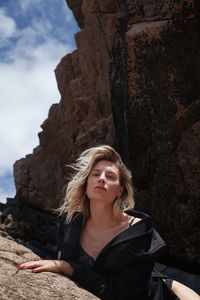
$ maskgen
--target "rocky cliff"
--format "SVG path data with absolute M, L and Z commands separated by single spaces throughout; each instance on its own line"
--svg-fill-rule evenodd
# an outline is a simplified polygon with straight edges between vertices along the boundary
M 48 117 L 41 126 L 43 131 L 39 133 L 40 144 L 32 153 L 14 164 L 14 174 L 16 186 L 16 199 L 23 203 L 48 211 L 58 206 L 64 194 L 64 186 L 67 180 L 68 171 L 66 165 L 72 162 L 82 150 L 91 146 L 105 143 L 116 147 L 132 171 L 136 193 L 136 208 L 151 214 L 157 228 L 168 244 L 170 259 L 175 258 L 181 265 L 194 266 L 200 265 L 199 257 L 200 241 L 200 228 L 198 219 L 200 211 L 200 95 L 199 91 L 200 81 L 200 6 L 199 1 L 191 0 L 184 1 L 178 0 L 130 0 L 125 1 L 109 0 L 79 0 L 75 1 L 67 0 L 81 29 L 75 36 L 77 50 L 63 57 L 55 71 L 58 86 L 61 96 L 60 103 L 51 106 Z
M 154 1 L 143 1 L 143 5 L 131 5 L 133 0 L 128 7 L 129 15 L 126 34 L 127 56 L 127 66 L 128 96 L 126 113 L 128 144 L 128 151 L 130 166 L 133 173 L 136 190 L 137 208 L 151 213 L 155 222 L 166 241 L 169 247 L 169 253 L 176 256 L 176 263 L 183 264 L 185 256 L 190 262 L 199 263 L 200 237 L 199 215 L 200 211 L 200 111 L 200 35 L 199 2 L 191 1 L 159 1 L 159 4 Z

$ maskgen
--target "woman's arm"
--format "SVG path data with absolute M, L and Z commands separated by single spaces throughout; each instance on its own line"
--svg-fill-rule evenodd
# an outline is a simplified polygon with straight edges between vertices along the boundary
M 73 267 L 67 262 L 63 260 L 38 260 L 36 261 L 32 261 L 28 262 L 18 265 L 18 268 L 22 270 L 27 269 L 32 269 L 32 272 L 36 272 L 34 273 L 46 271 L 57 273 L 61 273 L 67 276 L 71 276 L 73 272 Z
M 58 261 L 60 259 L 61 255 L 62 252 L 60 251 L 58 251 Z
M 173 280 L 172 287 L 173 292 L 181 299 L 179 300 L 200 300 L 200 296 L 195 292 L 193 290 L 177 281 Z

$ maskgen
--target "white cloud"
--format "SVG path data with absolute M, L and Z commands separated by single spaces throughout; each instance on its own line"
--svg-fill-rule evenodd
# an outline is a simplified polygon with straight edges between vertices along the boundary
M 0 156 L 0 175 L 12 168 L 12 164 L 18 159 L 27 154 L 32 152 L 32 150 L 38 143 L 37 133 L 41 131 L 40 126 L 47 116 L 50 105 L 60 100 L 60 96 L 58 91 L 54 74 L 54 70 L 62 54 L 69 50 L 55 40 L 48 40 L 45 44 L 32 48 L 29 45 L 30 57 L 22 58 L 21 53 L 22 49 L 15 49 L 15 60 L 11 64 L 0 63 L 0 97 L 1 101 L 0 120 L 0 135 L 1 139 Z
M 27 0 L 20 0 L 19 3 L 21 9 L 25 11 L 32 8 L 34 6 L 38 6 L 39 4 L 40 8 L 45 2 L 45 0 L 33 0 L 35 1 Z
M 6 189 L 4 189 L 0 187 L 0 202 L 2 203 L 6 203 L 6 198 L 13 198 L 14 194 L 11 190 L 11 192 Z
M 27 0 L 19 0 L 18 4 L 21 10 L 25 12 L 30 11 L 34 8 L 36 8 L 38 7 L 42 16 L 47 16 L 45 15 L 49 14 L 49 17 L 56 16 L 54 17 L 58 18 L 58 15 L 55 14 L 55 8 L 59 6 L 61 11 L 63 11 L 62 18 L 66 18 L 65 19 L 68 23 L 70 22 L 74 22 L 74 18 L 72 13 L 70 9 L 69 11 L 66 1 L 67 0 L 52 0 L 54 1 L 48 0 L 33 0 L 35 1 Z
M 13 198 L 15 194 L 14 180 L 13 180 L 11 172 L 10 174 L 5 174 L 8 176 L 4 177 L 0 177 L 0 202 L 4 203 L 6 202 L 6 198 Z
M 1 8 L 0 11 L 0 39 L 1 47 L 3 46 L 6 40 L 7 39 L 13 37 L 16 33 L 16 25 L 15 20 L 10 17 L 6 14 L 5 10 Z
M 0 138 L 1 142 L 0 153 L 0 176 L 12 170 L 13 163 L 27 154 L 32 153 L 32 149 L 39 144 L 37 134 L 41 130 L 40 126 L 47 116 L 49 108 L 54 102 L 59 102 L 60 98 L 54 73 L 55 68 L 62 57 L 73 50 L 73 46 L 65 44 L 48 34 L 48 29 L 52 26 L 43 20 L 41 22 L 25 28 L 18 33 L 15 26 L 15 33 L 18 37 L 17 42 L 7 51 L 5 61 L 0 63 Z
M 13 163 L 31 152 L 39 143 L 37 134 L 41 131 L 40 126 L 47 117 L 49 108 L 54 103 L 59 102 L 60 98 L 54 73 L 54 70 L 62 57 L 74 49 L 73 33 L 69 30 L 77 31 L 77 27 L 71 12 L 67 8 L 65 0 L 36 0 L 32 1 L 28 0 L 20 0 L 14 3 L 12 0 L 7 0 L 6 9 L 0 8 L 0 55 L 2 58 L 0 64 L 0 139 L 1 143 L 0 152 L 0 202 L 5 201 L 6 197 L 14 197 L 14 188 L 12 174 Z M 66 26 L 69 26 L 68 33 L 66 29 Z
M 30 6 L 32 1 L 28 0 L 21 0 L 19 3 L 22 10 L 27 10 Z M 36 0 L 34 0 L 34 2 L 39 2 Z

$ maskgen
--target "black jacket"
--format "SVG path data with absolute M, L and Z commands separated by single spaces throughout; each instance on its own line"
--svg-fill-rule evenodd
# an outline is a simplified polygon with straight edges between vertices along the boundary
M 83 225 L 83 216 L 80 212 L 75 215 L 70 223 L 66 225 L 62 222 L 60 229 L 58 248 L 62 253 L 60 258 L 70 263 L 74 269 L 71 279 L 79 285 L 92 293 L 101 299 L 108 300 L 155 300 L 178 299 L 161 279 L 166 277 L 153 270 L 155 261 L 161 251 L 165 246 L 164 242 L 157 232 L 153 227 L 151 219 L 148 215 L 131 210 L 125 213 L 143 219 L 118 235 L 107 244 L 100 253 L 95 262 L 94 268 L 84 265 L 79 265 L 73 259 L 73 254 L 78 244 L 81 230 Z

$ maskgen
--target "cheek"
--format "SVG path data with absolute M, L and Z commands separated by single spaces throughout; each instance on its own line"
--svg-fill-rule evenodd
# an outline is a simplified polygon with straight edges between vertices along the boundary
M 91 188 L 92 182 L 91 178 L 88 178 L 86 186 L 86 193 L 88 193 L 88 192 Z
M 87 180 L 86 187 L 91 186 L 92 181 L 92 177 L 89 177 Z
M 120 193 L 120 189 L 118 185 L 115 185 L 111 186 L 111 189 L 114 194 L 118 195 Z

